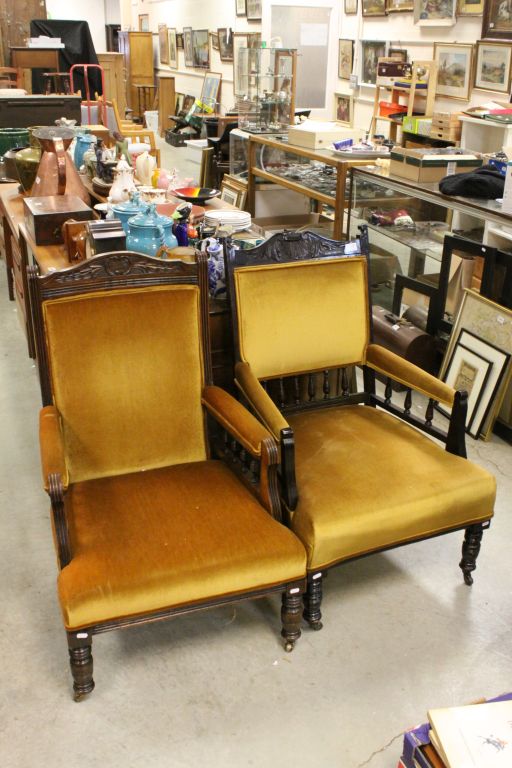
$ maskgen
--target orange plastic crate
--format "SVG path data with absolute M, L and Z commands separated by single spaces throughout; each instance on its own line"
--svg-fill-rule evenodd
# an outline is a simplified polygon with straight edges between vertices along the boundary
M 393 102 L 388 102 L 381 101 L 379 104 L 379 116 L 386 117 L 393 114 L 402 113 L 407 113 L 407 106 L 403 105 Z

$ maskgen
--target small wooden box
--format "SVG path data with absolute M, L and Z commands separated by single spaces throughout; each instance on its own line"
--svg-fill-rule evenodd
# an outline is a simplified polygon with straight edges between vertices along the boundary
M 73 195 L 56 195 L 54 196 L 28 197 L 24 198 L 24 212 L 27 228 L 37 245 L 52 245 L 64 243 L 62 225 L 66 220 L 71 219 L 82 221 L 94 219 L 93 210 L 78 197 Z

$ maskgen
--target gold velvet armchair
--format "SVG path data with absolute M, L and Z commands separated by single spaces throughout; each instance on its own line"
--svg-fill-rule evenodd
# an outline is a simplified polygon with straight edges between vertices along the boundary
M 300 599 L 305 587 L 306 555 L 301 542 L 281 523 L 277 476 L 277 445 L 267 430 L 234 398 L 212 385 L 208 333 L 207 276 L 204 255 L 198 254 L 198 264 L 156 259 L 127 252 L 101 255 L 69 269 L 41 277 L 30 269 L 30 290 L 34 310 L 43 402 L 40 420 L 40 443 L 44 486 L 51 499 L 53 529 L 59 564 L 58 593 L 67 637 L 76 700 L 93 691 L 91 643 L 92 635 L 206 607 L 277 592 L 282 593 L 282 634 L 288 651 L 300 635 Z
M 322 577 L 328 569 L 350 559 L 452 531 L 466 529 L 460 566 L 466 583 L 471 585 L 483 531 L 492 517 L 496 482 L 491 475 L 465 458 L 464 428 L 467 396 L 371 341 L 371 318 L 367 274 L 368 238 L 364 227 L 358 240 L 345 245 L 310 233 L 283 233 L 248 251 L 228 250 L 227 268 L 235 337 L 236 383 L 246 402 L 280 444 L 280 475 L 281 493 L 290 527 L 304 543 L 308 554 L 308 586 L 304 601 L 304 617 L 315 630 L 321 628 Z M 431 423 L 436 401 L 452 409 L 447 435 Z M 414 415 L 411 390 L 416 390 L 428 398 L 424 420 Z M 392 379 L 406 387 L 402 408 L 392 402 Z M 363 369 L 364 391 L 356 393 L 352 365 Z M 385 395 L 379 396 L 376 391 L 376 373 L 385 378 Z M 445 444 L 444 450 L 431 436 Z

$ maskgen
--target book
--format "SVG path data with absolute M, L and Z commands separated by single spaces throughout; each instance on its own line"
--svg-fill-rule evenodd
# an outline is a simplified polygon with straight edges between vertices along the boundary
M 498 702 L 429 710 L 428 717 L 431 725 L 430 740 L 441 758 L 448 768 L 510 768 L 512 764 L 512 700 Z

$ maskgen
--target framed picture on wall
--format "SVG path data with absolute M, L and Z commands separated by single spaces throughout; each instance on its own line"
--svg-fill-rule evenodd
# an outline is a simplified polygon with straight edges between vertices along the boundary
M 512 40 L 512 8 L 507 0 L 487 0 L 484 5 L 482 29 L 482 38 L 491 38 Z
M 218 104 L 222 77 L 222 73 L 207 72 L 205 75 L 200 99 L 202 103 L 215 112 L 216 105 Z
M 170 28 L 168 31 L 168 38 L 169 60 L 169 66 L 174 69 L 178 69 L 178 63 L 177 40 L 177 33 L 175 28 Z
M 456 0 L 414 0 L 414 23 L 420 26 L 453 26 L 456 22 L 455 12 L 456 8 Z
M 184 44 L 183 33 L 177 33 L 176 37 L 177 45 L 177 49 L 179 50 L 183 50 L 184 48 Z
M 351 127 L 353 123 L 353 95 L 343 93 L 335 93 L 335 120 L 339 123 Z
M 341 79 L 349 80 L 352 73 L 353 61 L 354 41 L 350 39 L 340 39 L 339 42 L 338 76 Z
M 246 0 L 247 16 L 248 21 L 261 21 L 262 15 L 262 0 Z
M 388 13 L 399 12 L 408 12 L 414 10 L 414 4 L 413 0 L 386 0 L 386 9 Z
M 373 16 L 382 16 L 386 15 L 386 0 L 362 0 L 362 14 L 364 17 Z
M 510 90 L 511 78 L 512 45 L 504 42 L 492 41 L 478 41 L 477 45 L 475 71 L 474 86 L 477 89 L 509 94 Z
M 184 27 L 183 31 L 184 47 L 184 51 L 185 67 L 193 67 L 194 65 L 193 51 L 192 40 L 192 27 Z
M 233 32 L 231 28 L 219 28 L 217 32 L 219 40 L 219 49 L 221 61 L 228 62 L 233 62 Z
M 194 67 L 208 69 L 210 65 L 210 56 L 209 33 L 209 29 L 205 29 L 201 30 L 192 30 L 192 42 L 193 64 Z
M 406 49 L 398 48 L 394 48 L 390 47 L 388 51 L 388 57 L 396 59 L 405 63 L 408 61 L 408 53 Z
M 438 67 L 438 76 L 436 90 L 436 95 L 468 101 L 472 83 L 473 65 L 473 44 L 434 43 L 434 58 Z
M 457 16 L 481 16 L 483 13 L 485 4 L 484 0 L 458 0 L 457 5 Z
M 158 24 L 159 49 L 159 53 L 160 63 L 165 64 L 169 64 L 169 49 L 168 32 L 166 24 Z
M 378 59 L 387 56 L 387 43 L 384 41 L 361 41 L 361 83 L 366 84 L 375 84 L 377 76 L 377 67 Z
M 237 16 L 246 16 L 247 12 L 247 0 L 235 0 L 236 17 Z
M 149 32 L 149 14 L 139 14 L 138 19 L 139 24 L 138 25 L 139 31 L 145 32 Z
M 210 35 L 211 42 L 211 46 L 213 50 L 219 51 L 219 40 L 218 33 L 216 32 L 211 32 Z
M 344 0 L 344 11 L 346 15 L 352 15 L 357 14 L 358 10 L 358 0 Z

